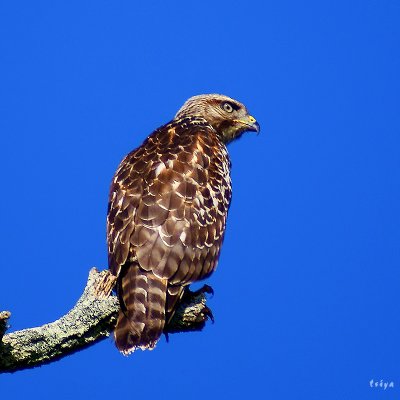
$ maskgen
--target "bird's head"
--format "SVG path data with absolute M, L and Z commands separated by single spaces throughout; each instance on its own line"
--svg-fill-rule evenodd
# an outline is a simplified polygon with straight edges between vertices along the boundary
M 227 143 L 237 138 L 246 131 L 254 131 L 258 133 L 260 130 L 260 126 L 254 117 L 249 114 L 245 106 L 241 103 L 227 96 L 216 94 L 208 94 L 191 97 L 187 100 L 175 116 L 175 119 L 186 117 L 198 116 L 203 118 L 213 127 L 224 142 Z

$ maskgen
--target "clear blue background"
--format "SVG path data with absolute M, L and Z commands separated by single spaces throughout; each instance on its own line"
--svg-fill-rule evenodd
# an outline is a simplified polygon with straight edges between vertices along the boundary
M 163 1 L 0 1 L 0 86 L 1 272 L 0 309 L 12 311 L 12 331 L 56 320 L 73 306 L 81 293 L 91 266 L 106 268 L 105 220 L 109 182 L 120 160 L 158 126 L 170 120 L 187 98 L 199 93 L 224 93 L 244 102 L 263 127 L 260 135 L 249 134 L 230 146 L 234 192 L 227 233 L 218 270 L 209 281 L 216 293 L 209 303 L 217 321 L 202 332 L 172 335 L 168 345 L 163 338 L 153 352 L 138 352 L 126 359 L 119 354 L 110 339 L 48 366 L 0 377 L 2 396 L 15 399 L 127 398 L 214 399 L 218 398 L 319 399 L 391 399 L 400 397 L 399 291 L 400 287 L 400 100 L 400 6 L 398 1 Z M 370 379 L 394 382 L 395 389 L 369 388 Z

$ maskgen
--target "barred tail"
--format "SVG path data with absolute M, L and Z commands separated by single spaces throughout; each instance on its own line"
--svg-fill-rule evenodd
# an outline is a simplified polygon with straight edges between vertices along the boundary
M 118 318 L 114 334 L 116 346 L 123 354 L 128 355 L 137 348 L 146 349 L 150 349 L 154 348 L 163 331 L 165 323 L 165 313 L 167 289 L 167 280 L 158 278 L 153 273 L 142 270 L 136 263 L 124 266 L 118 279 L 117 289 L 121 307 Z

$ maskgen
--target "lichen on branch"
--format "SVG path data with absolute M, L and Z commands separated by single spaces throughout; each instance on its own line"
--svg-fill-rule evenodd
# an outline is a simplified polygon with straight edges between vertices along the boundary
M 80 350 L 108 337 L 115 326 L 119 308 L 118 298 L 112 292 L 116 278 L 108 271 L 99 272 L 96 268 L 92 268 L 84 291 L 77 303 L 67 314 L 55 321 L 39 327 L 26 329 L 6 334 L 7 324 L 10 314 L 7 310 L 0 313 L 0 372 L 12 372 L 37 366 L 54 361 Z M 197 330 L 201 330 L 210 315 L 210 311 L 206 305 L 206 298 L 204 293 L 187 291 L 173 318 L 166 328 L 166 332 L 171 333 Z

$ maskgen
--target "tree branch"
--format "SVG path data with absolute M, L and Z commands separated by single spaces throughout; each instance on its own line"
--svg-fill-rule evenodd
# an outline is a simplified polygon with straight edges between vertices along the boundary
M 100 272 L 92 268 L 84 291 L 77 303 L 67 314 L 54 322 L 37 327 L 4 334 L 7 328 L 7 321 L 10 316 L 8 311 L 0 312 L 0 372 L 12 372 L 52 362 L 89 346 L 109 336 L 115 325 L 119 308 L 119 303 L 117 297 L 111 294 L 116 278 L 107 271 Z M 204 292 L 190 292 L 188 289 L 172 320 L 165 329 L 165 333 L 172 333 L 197 330 L 201 330 L 211 313 L 206 304 L 206 298 Z

